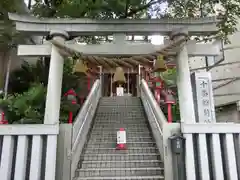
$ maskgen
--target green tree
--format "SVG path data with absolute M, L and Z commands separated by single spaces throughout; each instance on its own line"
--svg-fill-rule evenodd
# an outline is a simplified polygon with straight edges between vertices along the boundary
M 26 13 L 26 11 L 23 6 L 23 2 L 19 0 L 1 0 L 0 3 L 0 27 L 1 25 L 0 32 L 0 47 L 2 52 L 12 48 L 14 46 L 19 43 L 19 42 L 24 40 L 24 37 L 17 32 L 16 33 L 15 26 L 8 18 L 8 12 Z
M 29 64 L 28 62 L 24 62 L 20 68 L 13 71 L 10 75 L 9 94 L 7 99 L 0 98 L 0 108 L 4 109 L 9 123 L 43 123 L 45 105 L 47 84 L 44 84 L 46 76 L 44 72 L 44 65 L 40 59 L 36 64 Z M 66 99 L 63 95 L 68 90 L 72 88 L 77 89 L 78 85 L 77 81 L 78 77 L 73 73 L 73 61 L 69 59 L 65 61 L 63 75 L 63 86 L 61 105 L 61 111 L 60 118 L 61 122 L 66 122 L 70 109 L 75 116 L 79 108 L 79 104 L 73 105 Z
M 1 107 L 4 111 L 9 122 L 10 123 L 42 123 L 43 119 L 45 103 L 44 98 L 45 100 L 45 94 L 46 90 L 43 85 L 38 83 L 35 83 L 31 85 L 31 86 L 28 90 L 22 93 L 16 93 L 9 95 L 7 99 L 0 99 L 0 105 Z
M 37 15 L 45 17 L 72 17 L 74 18 L 79 17 L 98 18 L 102 19 L 109 18 L 132 18 L 144 12 L 154 5 L 163 3 L 167 0 L 120 0 L 116 1 L 108 0 L 47 0 L 41 1 L 43 0 L 37 0 L 35 5 L 33 7 L 33 12 Z
M 227 37 L 232 34 L 237 30 L 236 27 L 238 20 L 240 16 L 240 0 L 187 0 L 189 1 L 183 0 L 170 0 L 169 3 L 169 7 L 170 11 L 166 14 L 169 15 L 167 16 L 180 18 L 185 17 L 206 17 L 218 15 L 219 19 L 218 25 L 219 29 L 218 37 L 224 39 L 226 43 L 230 43 Z M 216 5 L 220 5 L 221 7 L 220 9 L 216 9 Z
M 8 12 L 13 12 L 22 13 L 26 12 L 23 6 L 23 1 L 17 0 L 1 0 L 0 3 L 0 49 L 1 57 L 0 59 L 5 62 L 2 64 L 7 64 L 7 62 L 9 58 L 9 53 L 11 49 L 16 47 L 17 44 L 24 41 L 25 37 L 17 32 L 16 33 L 15 26 L 8 18 Z M 4 79 L 4 72 L 0 71 L 0 90 L 3 86 L 4 82 L 3 77 Z

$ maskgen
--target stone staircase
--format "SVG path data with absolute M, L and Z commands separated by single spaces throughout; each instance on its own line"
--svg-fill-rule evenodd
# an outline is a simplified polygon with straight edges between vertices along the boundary
M 131 180 L 135 179 L 154 180 L 163 180 L 164 171 L 162 162 L 154 140 L 152 137 L 140 98 L 132 97 L 103 97 L 100 101 L 89 137 L 82 154 L 80 158 L 78 169 L 76 171 L 74 180 L 91 180 L 95 179 L 102 180 L 111 180 L 118 179 Z M 125 128 L 127 135 L 127 150 L 115 150 L 116 144 L 116 133 L 119 128 Z

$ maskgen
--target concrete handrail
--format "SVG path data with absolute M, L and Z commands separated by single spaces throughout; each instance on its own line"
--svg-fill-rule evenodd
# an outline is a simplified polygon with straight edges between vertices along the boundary
M 167 123 L 167 120 L 164 114 L 159 106 L 156 101 L 145 80 L 143 78 L 141 81 L 141 89 L 147 97 L 148 100 L 152 110 L 154 111 L 154 115 L 156 116 L 156 120 L 157 120 L 161 128 L 161 130 L 163 129 L 164 125 L 168 124 Z
M 96 80 L 82 108 L 76 118 L 76 120 L 73 125 L 72 141 L 71 156 L 71 178 L 73 178 L 76 169 L 78 164 L 79 158 L 82 152 L 84 145 L 86 141 L 87 137 L 89 131 L 96 111 L 100 97 L 101 97 L 101 85 L 100 80 Z
M 72 138 L 73 142 L 75 142 L 78 134 L 79 134 L 79 130 L 81 126 L 86 118 L 85 117 L 89 110 L 93 100 L 94 100 L 95 97 L 96 99 L 97 92 L 100 88 L 100 81 L 98 80 L 96 80 L 92 87 L 90 92 L 88 96 L 87 97 L 87 98 L 78 114 L 73 124 L 73 134 Z
M 156 142 L 157 147 L 162 158 L 164 162 L 164 175 L 165 179 L 172 180 L 173 180 L 173 167 L 172 154 L 169 139 L 173 134 L 181 132 L 180 131 L 180 127 L 179 123 L 168 123 L 165 116 L 162 111 L 160 107 L 157 103 L 145 80 L 141 80 L 140 88 L 141 92 L 141 98 L 151 129 Z

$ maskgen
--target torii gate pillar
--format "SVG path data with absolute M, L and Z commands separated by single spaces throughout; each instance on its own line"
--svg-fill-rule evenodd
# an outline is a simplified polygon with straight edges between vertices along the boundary
M 179 99 L 180 111 L 181 122 L 188 123 L 192 123 L 196 122 L 195 120 L 194 101 L 193 102 L 192 88 L 190 75 L 190 71 L 188 61 L 188 55 L 187 48 L 185 43 L 184 43 L 180 45 L 179 53 L 178 51 L 176 59 L 177 71 L 177 79 L 178 95 Z M 171 38 L 172 40 L 176 40 L 180 38 L 188 36 L 188 32 L 183 29 L 184 30 L 180 30 L 173 32 L 172 31 Z
M 188 61 L 188 54 L 185 42 L 180 45 L 180 49 L 178 53 L 177 54 L 176 60 L 177 70 L 177 81 L 178 93 L 180 109 L 180 113 L 181 123 L 194 123 L 196 122 L 195 118 L 195 114 L 193 97 L 189 66 Z M 195 165 L 192 160 L 193 158 L 194 160 L 194 151 L 193 146 L 189 145 L 193 142 L 192 136 L 190 135 L 184 135 L 185 139 L 186 139 L 185 143 L 187 148 L 186 149 L 185 163 L 186 169 L 193 169 L 193 171 L 188 171 L 186 175 L 189 179 L 195 179 Z M 172 39 L 175 40 L 178 38 L 181 38 L 188 35 L 189 34 L 185 31 L 177 31 L 172 33 Z
M 57 49 L 53 44 L 52 46 L 51 55 L 49 71 L 48 82 L 45 110 L 44 120 L 44 124 L 55 124 L 59 123 L 60 103 L 61 99 L 62 81 L 63 71 L 64 59 Z M 50 37 L 55 40 L 62 42 L 69 38 L 68 32 L 55 30 L 50 32 Z

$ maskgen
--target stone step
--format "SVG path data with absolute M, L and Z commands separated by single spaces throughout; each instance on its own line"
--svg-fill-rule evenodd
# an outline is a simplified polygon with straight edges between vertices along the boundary
M 116 141 L 111 141 L 113 142 L 91 142 L 87 143 L 86 148 L 115 148 L 116 146 Z M 154 147 L 156 146 L 155 142 L 127 142 L 127 145 L 126 143 L 127 148 L 138 147 Z
M 92 132 L 90 136 L 102 136 L 100 137 L 109 136 L 116 136 L 117 132 L 118 131 L 105 132 L 107 131 L 95 131 L 93 132 Z M 129 131 L 131 132 L 126 132 L 128 137 L 137 136 L 142 136 L 140 137 L 144 136 L 147 137 L 151 136 L 151 132 L 147 131 L 148 132 L 140 131 L 133 131 L 135 132 Z
M 79 164 L 78 168 L 131 168 L 136 167 L 134 168 L 152 167 L 163 167 L 163 162 L 159 160 L 136 160 L 132 161 L 83 161 L 80 163 Z
M 113 113 L 105 113 L 105 114 L 98 112 L 97 115 L 96 120 L 115 120 L 113 119 L 118 120 L 122 120 L 126 119 L 127 120 L 142 119 L 142 120 L 145 119 L 145 113 L 140 113 L 135 115 L 131 114 L 126 114 L 122 113 L 116 114 L 118 113 L 111 114 Z
M 126 154 L 117 153 L 113 154 L 84 154 L 81 158 L 81 160 L 86 161 L 121 161 L 138 160 L 160 160 L 160 158 L 159 154 L 155 153 L 151 153 L 137 154 Z
M 143 115 L 139 115 L 139 117 L 133 116 L 125 116 L 123 117 L 119 115 L 111 116 L 100 116 L 96 115 L 99 116 L 95 118 L 95 122 L 119 122 L 121 121 L 130 122 L 128 121 L 133 122 L 148 122 L 145 116 Z
M 142 118 L 143 119 L 134 119 L 136 118 L 128 119 L 125 118 L 121 119 L 117 119 L 115 118 L 109 119 L 103 118 L 105 119 L 97 119 L 93 122 L 96 124 L 148 124 L 148 120 L 147 122 L 146 120 Z
M 112 177 L 77 177 L 72 180 L 164 180 L 164 176 L 116 176 Z
M 142 180 L 163 180 L 164 178 L 163 162 L 162 162 L 155 142 L 150 131 L 143 107 L 140 98 L 126 97 L 106 97 L 101 98 L 89 137 L 84 149 L 81 155 L 77 170 L 76 171 L 74 180 L 86 179 L 87 180 L 95 179 L 100 180 L 132 180 Z M 116 144 L 117 132 L 121 128 L 125 128 L 127 137 L 126 150 L 116 150 Z
M 115 136 L 90 136 L 89 141 L 90 142 L 96 142 L 94 143 L 100 142 L 98 143 L 103 142 L 116 142 L 117 137 L 117 133 L 116 132 Z M 126 141 L 129 142 L 150 142 L 154 141 L 152 137 L 148 136 L 149 137 L 134 136 L 130 137 L 132 136 L 129 137 L 127 133 L 126 136 Z
M 132 129 L 140 128 L 138 129 L 143 129 L 148 128 L 148 124 L 131 124 L 121 123 L 117 124 L 116 122 L 116 124 L 112 123 L 113 124 L 95 124 L 94 123 L 93 128 L 101 128 L 101 129 L 105 128 L 103 129 L 107 128 L 111 129 L 115 128 L 113 129 L 119 128 L 117 129 L 121 128 Z
M 125 131 L 128 132 L 144 132 L 149 131 L 148 127 L 147 126 L 145 127 L 127 127 L 127 125 L 122 125 L 122 126 L 110 128 L 111 127 L 105 127 L 95 126 L 97 127 L 93 126 L 92 130 L 93 132 L 98 131 L 103 131 L 112 132 L 116 132 L 120 129 L 118 128 L 125 128 Z
M 87 154 L 105 154 L 103 153 L 112 154 L 117 154 L 115 153 L 122 154 L 135 154 L 139 153 L 140 154 L 152 153 L 156 153 L 159 151 L 154 147 L 131 147 L 133 148 L 129 148 L 125 150 L 116 150 L 116 148 L 89 148 L 85 149 L 84 153 Z
M 164 173 L 163 168 L 158 167 L 154 167 L 152 168 L 97 168 L 93 169 L 91 168 L 87 168 L 77 169 L 76 172 L 76 176 L 81 177 L 90 177 L 88 176 L 95 177 L 102 177 L 107 176 L 105 177 L 122 176 L 150 176 L 163 175 Z
M 116 125 L 114 126 L 124 125 L 135 126 L 133 125 L 142 126 L 148 126 L 148 122 L 147 122 L 143 120 L 139 121 L 133 120 L 114 120 L 110 121 L 112 120 L 107 121 L 97 120 L 99 121 L 95 121 L 93 125 L 96 126 L 101 125 L 105 126 L 110 125 Z

